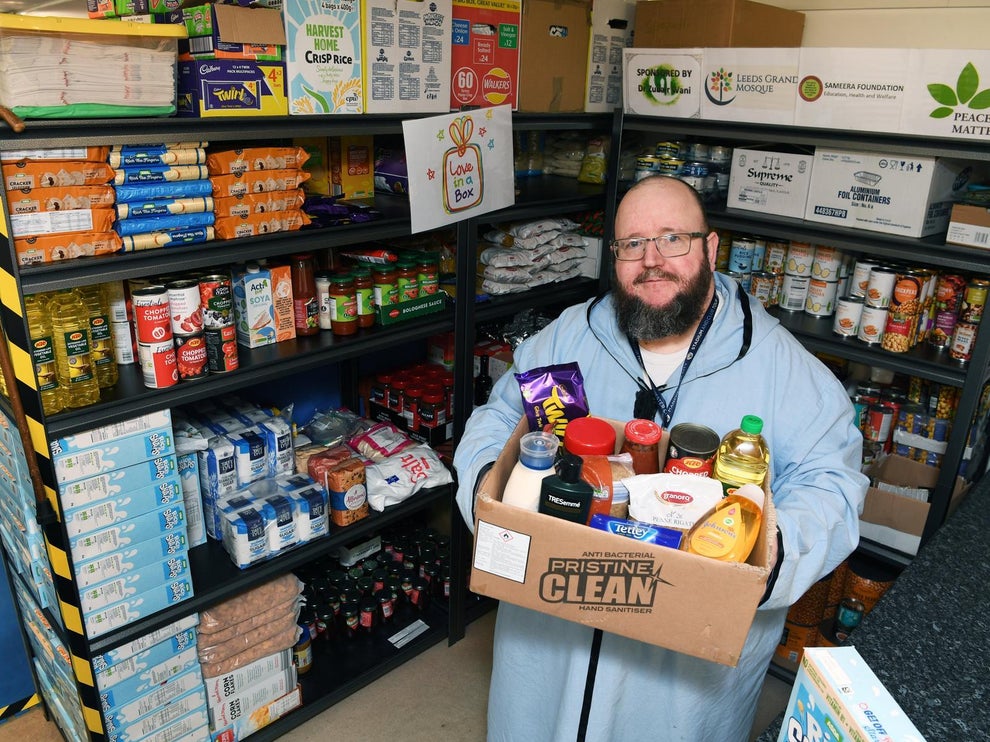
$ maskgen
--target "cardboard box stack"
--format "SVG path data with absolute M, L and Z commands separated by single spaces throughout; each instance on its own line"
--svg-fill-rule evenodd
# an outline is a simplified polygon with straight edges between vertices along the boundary
M 292 649 L 305 629 L 298 625 L 303 584 L 290 572 L 201 612 L 197 643 L 198 661 L 205 681 L 210 727 L 214 739 L 240 740 L 301 704 L 301 692 L 296 683 L 296 669 L 292 662 Z
M 170 740 L 190 738 L 207 739 L 209 732 L 205 687 L 197 658 L 197 629 L 199 615 L 194 613 L 159 629 L 93 657 L 94 678 L 99 695 L 105 735 L 108 740 L 166 742 Z
M 105 146 L 4 151 L 1 157 L 4 187 L 14 246 L 19 265 L 32 265 L 85 256 L 112 254 L 121 249 L 122 241 L 113 228 L 115 195 L 113 185 L 114 172 L 107 163 L 108 150 Z
M 206 166 L 205 141 L 175 142 L 144 145 L 114 145 L 108 155 L 108 163 L 113 169 L 113 181 L 117 205 L 114 229 L 122 239 L 122 251 L 128 252 L 209 242 L 215 237 L 212 189 Z
M 526 0 L 522 5 L 518 100 L 518 110 L 523 111 L 558 113 L 584 111 L 589 48 L 591 36 L 591 0 Z
M 280 11 L 269 8 L 207 3 L 196 5 L 186 3 L 182 10 L 184 23 L 189 39 L 181 45 L 178 69 L 178 115 L 206 117 L 251 116 L 275 116 L 287 114 L 285 49 L 286 39 Z
M 91 639 L 192 597 L 193 588 L 189 567 L 184 504 L 177 469 L 170 411 L 164 410 L 55 439 L 50 445 L 52 463 L 58 483 L 61 517 L 68 535 L 75 580 L 79 587 L 81 616 L 87 636 Z

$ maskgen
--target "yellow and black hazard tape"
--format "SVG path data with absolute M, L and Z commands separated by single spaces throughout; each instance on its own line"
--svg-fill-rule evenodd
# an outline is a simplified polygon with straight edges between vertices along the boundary
M 28 709 L 40 703 L 41 697 L 36 693 L 28 697 L 19 701 L 0 707 L 0 721 L 7 720 Z

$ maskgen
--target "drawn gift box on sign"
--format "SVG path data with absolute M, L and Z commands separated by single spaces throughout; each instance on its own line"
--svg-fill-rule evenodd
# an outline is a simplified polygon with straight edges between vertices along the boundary
M 446 213 L 454 213 L 474 206 L 482 202 L 484 181 L 480 146 L 470 143 L 474 127 L 473 119 L 468 115 L 456 119 L 449 125 L 448 130 L 454 146 L 445 152 L 443 162 L 443 205 Z

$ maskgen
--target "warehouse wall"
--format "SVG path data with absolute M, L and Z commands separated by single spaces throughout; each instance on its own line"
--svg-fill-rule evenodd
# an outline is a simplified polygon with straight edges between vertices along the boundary
M 769 4 L 803 12 L 806 16 L 803 46 L 835 47 L 987 49 L 990 36 L 990 0 L 758 0 Z

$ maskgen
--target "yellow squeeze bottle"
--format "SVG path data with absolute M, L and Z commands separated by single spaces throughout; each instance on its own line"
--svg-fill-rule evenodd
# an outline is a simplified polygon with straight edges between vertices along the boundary
M 717 503 L 711 511 L 698 520 L 686 536 L 683 548 L 691 553 L 723 561 L 743 562 L 749 557 L 760 531 L 765 494 L 761 487 L 753 484 L 744 484 Z

